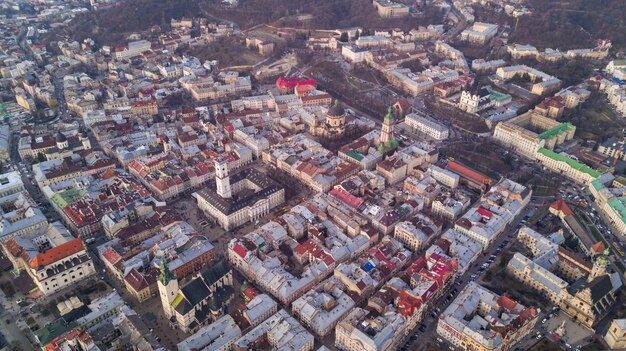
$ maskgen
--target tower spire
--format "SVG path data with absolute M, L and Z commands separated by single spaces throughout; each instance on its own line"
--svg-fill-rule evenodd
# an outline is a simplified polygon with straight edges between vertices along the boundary
M 232 198 L 232 192 L 230 184 L 228 166 L 228 162 L 221 157 L 217 157 L 214 162 L 215 168 L 216 190 L 217 194 L 224 198 Z
M 394 125 L 394 120 L 391 107 L 388 107 L 387 112 L 384 118 L 381 129 L 380 140 L 380 146 L 383 148 L 381 149 L 389 151 L 397 146 L 397 142 L 393 139 Z
M 389 120 L 389 121 L 393 122 L 394 119 L 392 111 L 392 107 L 390 105 L 387 110 L 387 112 L 384 118 L 385 121 Z
M 169 269 L 169 268 L 166 263 L 165 260 L 161 260 L 160 267 L 160 273 L 158 278 L 161 283 L 165 286 L 167 286 L 170 281 L 176 279 L 176 275 L 172 272 Z
M 603 275 L 607 273 L 607 268 L 609 265 L 609 259 L 610 251 L 607 247 L 602 255 L 597 256 L 594 262 L 593 267 L 587 279 L 589 283 L 594 280 L 594 279 Z

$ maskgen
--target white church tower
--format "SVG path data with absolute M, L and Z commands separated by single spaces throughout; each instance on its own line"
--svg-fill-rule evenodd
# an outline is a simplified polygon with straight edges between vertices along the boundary
M 602 255 L 600 255 L 595 259 L 593 267 L 590 273 L 587 278 L 587 281 L 590 282 L 596 278 L 607 274 L 607 268 L 609 264 L 609 256 L 610 252 L 608 248 L 607 248 Z
M 216 177 L 216 190 L 217 194 L 224 198 L 232 198 L 232 193 L 229 178 L 228 164 L 226 160 L 220 157 L 214 161 Z
M 175 274 L 170 271 L 165 261 L 163 259 L 160 266 L 160 273 L 157 282 L 160 298 L 162 305 L 164 313 L 168 319 L 173 316 L 173 309 L 171 304 L 178 294 L 179 290 L 178 282 Z

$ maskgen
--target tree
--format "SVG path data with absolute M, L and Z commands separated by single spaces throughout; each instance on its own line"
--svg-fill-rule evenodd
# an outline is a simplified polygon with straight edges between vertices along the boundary
M 285 242 L 284 242 L 279 245 L 279 247 L 280 251 L 288 257 L 293 256 L 293 251 L 289 245 Z
M 340 42 L 348 42 L 348 33 L 346 32 L 342 32 L 339 39 Z
M 529 74 L 526 72 L 522 73 L 517 73 L 511 78 L 510 82 L 514 84 L 523 84 L 531 82 L 531 78 Z
M 503 157 L 503 162 L 504 160 L 505 164 L 510 165 L 513 163 L 513 156 L 512 158 L 511 154 L 508 154 Z

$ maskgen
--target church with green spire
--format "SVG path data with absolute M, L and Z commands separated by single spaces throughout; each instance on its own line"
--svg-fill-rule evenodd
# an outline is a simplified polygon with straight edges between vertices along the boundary
M 175 280 L 176 279 L 176 275 L 172 272 L 169 269 L 165 261 L 166 260 L 162 260 L 160 264 L 160 273 L 158 277 L 159 281 L 165 286 L 167 286 L 171 280 Z
M 208 270 L 201 274 L 197 274 L 180 288 L 176 277 L 163 261 L 160 266 L 160 272 L 157 282 L 163 310 L 165 315 L 173 327 L 178 328 L 188 333 L 193 333 L 201 327 L 215 320 L 224 314 L 224 306 L 228 305 L 234 294 L 232 271 L 227 262 L 223 260 L 213 264 Z
M 391 107 L 388 107 L 387 112 L 384 118 L 381 130 L 379 146 L 377 150 L 383 154 L 391 153 L 390 152 L 398 148 L 399 144 L 397 140 L 394 139 L 393 135 L 394 127 L 395 123 Z

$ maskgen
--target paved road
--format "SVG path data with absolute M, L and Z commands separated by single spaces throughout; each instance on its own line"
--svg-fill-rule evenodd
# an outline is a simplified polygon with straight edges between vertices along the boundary
M 626 257 L 621 256 L 611 244 L 615 243 L 622 248 L 622 252 L 625 252 L 624 248 L 624 244 L 626 241 L 626 233 L 620 233 L 613 225 L 609 219 L 599 207 L 592 199 L 590 192 L 586 189 L 582 194 L 584 198 L 592 209 L 594 209 L 597 214 L 597 218 L 596 223 L 602 221 L 606 227 L 611 228 L 611 235 L 605 230 L 601 230 L 598 228 L 600 233 L 609 244 L 611 252 L 613 253 L 613 258 L 622 262 L 622 264 L 626 265 Z M 623 274 L 619 276 L 624 284 L 626 284 L 626 279 Z M 619 271 L 615 265 L 613 268 Z
M 453 293 L 446 293 L 435 305 L 435 311 L 439 310 L 439 314 L 444 311 L 453 302 L 457 295 L 472 279 L 472 275 L 477 275 L 476 279 L 480 279 L 480 277 L 486 270 L 480 271 L 483 264 L 487 262 L 492 254 L 497 255 L 498 247 L 503 253 L 512 244 L 519 228 L 518 225 L 527 212 L 531 209 L 530 205 L 506 227 L 503 233 L 498 236 L 463 275 L 457 278 L 454 285 L 449 288 Z M 424 350 L 425 346 L 422 340 L 436 340 L 438 337 L 436 333 L 436 329 L 438 318 L 433 318 L 429 312 L 422 323 L 426 325 L 426 330 L 422 333 L 416 329 L 409 335 L 415 335 L 416 337 L 414 341 L 409 340 L 408 344 L 406 344 L 408 350 Z M 449 300 L 445 301 L 447 296 L 452 296 Z
M 9 345 L 15 345 L 21 350 L 34 350 L 35 348 L 18 326 L 18 324 L 25 326 L 23 322 L 18 321 L 19 317 L 20 307 L 5 296 L 3 292 L 0 290 L 1 313 L 0 314 L 0 330 L 6 338 Z

